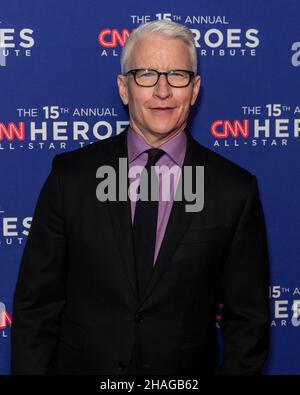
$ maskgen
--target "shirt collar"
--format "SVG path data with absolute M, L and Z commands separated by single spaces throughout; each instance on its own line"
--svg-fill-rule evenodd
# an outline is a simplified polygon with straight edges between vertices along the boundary
M 187 139 L 185 131 L 179 133 L 166 142 L 159 146 L 159 148 L 163 149 L 166 153 L 180 168 L 183 164 L 186 148 Z M 133 161 L 145 151 L 148 149 L 152 148 L 140 135 L 129 126 L 127 135 L 128 157 L 129 164 Z

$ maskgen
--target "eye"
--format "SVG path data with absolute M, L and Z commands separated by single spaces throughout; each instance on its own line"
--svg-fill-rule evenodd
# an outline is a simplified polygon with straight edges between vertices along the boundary
M 156 72 L 151 70 L 140 70 L 137 74 L 138 77 L 151 77 L 156 76 Z
M 186 77 L 187 73 L 183 71 L 175 70 L 171 71 L 170 71 L 169 75 L 171 76 L 180 77 Z

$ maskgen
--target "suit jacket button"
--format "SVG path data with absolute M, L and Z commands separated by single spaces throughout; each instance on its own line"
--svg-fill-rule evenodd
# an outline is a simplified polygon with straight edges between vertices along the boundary
M 137 313 L 135 316 L 135 321 L 138 323 L 140 323 L 143 319 L 144 318 L 142 314 L 141 313 Z
M 125 370 L 127 367 L 128 366 L 126 362 L 122 361 L 120 361 L 118 365 L 118 369 L 123 370 Z

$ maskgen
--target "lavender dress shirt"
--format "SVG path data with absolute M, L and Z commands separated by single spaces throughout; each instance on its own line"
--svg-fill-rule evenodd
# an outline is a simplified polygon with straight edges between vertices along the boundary
M 170 199 L 167 200 L 163 198 L 163 179 L 161 175 L 159 178 L 159 198 L 158 213 L 154 262 L 155 263 L 164 235 L 171 211 L 174 199 L 174 189 L 175 191 L 180 177 L 180 168 L 182 168 L 185 155 L 187 138 L 184 131 L 179 133 L 162 145 L 158 147 L 166 152 L 157 162 L 155 166 L 160 166 L 164 165 L 171 169 L 174 165 L 174 171 L 175 177 L 170 179 Z M 146 166 L 148 155 L 145 151 L 150 148 L 152 148 L 141 136 L 130 127 L 129 126 L 127 135 L 128 157 L 129 172 L 132 166 Z M 131 199 L 131 214 L 132 222 L 133 224 L 136 203 L 135 199 Z M 129 183 L 136 181 L 138 177 L 133 179 L 129 179 Z M 156 173 L 158 175 L 157 170 Z

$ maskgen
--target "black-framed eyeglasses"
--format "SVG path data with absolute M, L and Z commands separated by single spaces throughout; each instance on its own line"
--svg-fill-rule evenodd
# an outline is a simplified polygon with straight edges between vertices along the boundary
M 187 87 L 196 74 L 192 71 L 186 70 L 171 70 L 167 72 L 160 72 L 156 70 L 152 69 L 133 69 L 124 74 L 127 76 L 132 74 L 137 85 L 144 87 L 152 87 L 156 85 L 161 75 L 165 75 L 168 83 L 171 87 L 182 88 Z

